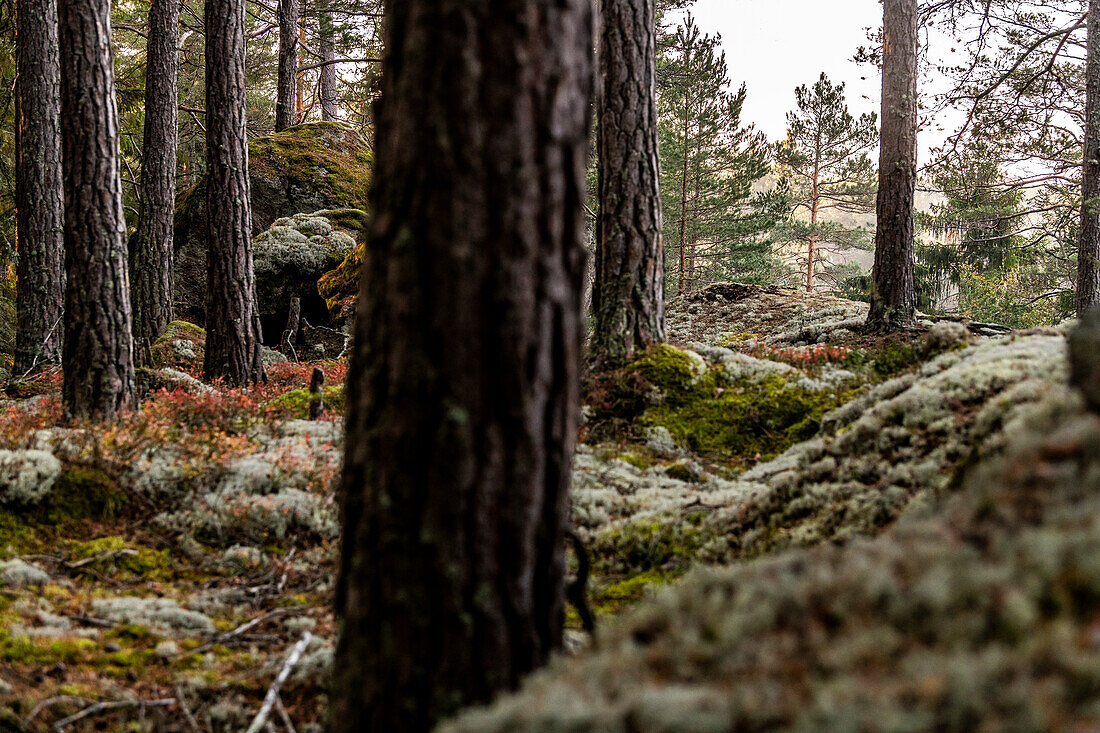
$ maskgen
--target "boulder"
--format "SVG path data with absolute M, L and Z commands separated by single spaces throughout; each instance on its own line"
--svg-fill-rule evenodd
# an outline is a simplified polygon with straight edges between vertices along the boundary
M 302 316 L 311 322 L 328 323 L 327 309 L 318 291 L 318 278 L 338 266 L 355 246 L 355 238 L 339 225 L 363 213 L 356 211 L 335 211 L 323 210 L 310 214 L 298 214 L 278 219 L 270 227 L 255 238 L 253 247 L 257 300 L 266 343 L 277 343 L 286 323 L 291 298 L 300 298 Z
M 154 366 L 159 369 L 180 369 L 193 373 L 201 371 L 203 364 L 206 334 L 202 327 L 186 321 L 172 321 L 165 331 L 150 347 Z
M 258 235 L 280 218 L 325 209 L 334 210 L 363 209 L 366 200 L 372 156 L 367 144 L 352 126 L 334 122 L 301 124 L 278 133 L 251 141 L 249 148 L 253 236 Z M 202 322 L 204 317 L 207 271 L 207 228 L 205 178 L 200 178 L 196 184 L 180 194 L 177 200 L 174 226 L 175 250 L 176 311 L 180 316 Z

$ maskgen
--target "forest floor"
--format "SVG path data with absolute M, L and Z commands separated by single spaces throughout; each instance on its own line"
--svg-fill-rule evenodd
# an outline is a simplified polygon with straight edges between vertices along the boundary
M 276 729 L 321 730 L 334 632 L 330 604 L 338 530 L 334 487 L 341 461 L 344 363 L 274 363 L 268 385 L 246 390 L 220 390 L 196 380 L 204 335 L 194 326 L 178 323 L 153 349 L 161 369 L 143 376 L 159 390 L 130 416 L 108 427 L 65 422 L 55 372 L 10 386 L 0 422 L 0 730 L 238 731 L 247 728 L 288 657 L 299 651 L 270 718 Z M 964 470 L 1006 450 L 1013 424 L 1065 389 L 1065 336 L 1057 328 L 1010 334 L 943 321 L 884 339 L 863 334 L 864 304 L 790 290 L 726 284 L 669 304 L 670 342 L 620 370 L 589 379 L 575 469 L 572 519 L 593 560 L 590 596 L 600 621 L 600 642 L 641 622 L 616 618 L 667 585 L 696 565 L 754 567 L 786 548 L 845 545 L 859 536 L 877 536 L 903 516 L 920 514 L 958 490 Z M 326 418 L 309 422 L 307 384 L 314 365 L 328 376 Z M 575 613 L 569 618 L 571 647 L 583 658 L 592 658 Z M 523 729 L 514 719 L 500 730 Z

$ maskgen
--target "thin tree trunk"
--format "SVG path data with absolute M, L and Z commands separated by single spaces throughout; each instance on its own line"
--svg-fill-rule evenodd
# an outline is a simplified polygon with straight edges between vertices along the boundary
M 821 159 L 821 143 L 819 135 L 816 142 L 815 157 L 815 162 L 813 175 L 811 197 L 811 233 L 809 238 L 806 283 L 807 292 L 814 292 L 815 286 L 814 278 L 815 272 L 815 263 L 817 239 L 816 229 L 818 221 L 820 200 L 819 195 Z
M 915 285 L 914 212 L 916 171 L 918 16 L 918 0 L 884 0 L 884 43 L 879 181 L 873 291 L 868 326 L 878 330 L 892 330 L 910 325 L 914 319 L 916 302 Z
M 678 295 L 683 295 L 686 290 L 686 261 L 687 239 L 687 195 L 689 156 L 689 132 L 690 104 L 685 93 L 682 141 L 683 159 L 681 182 L 680 214 L 679 237 L 680 241 L 679 254 L 679 272 Z
M 323 10 L 319 14 L 319 42 L 323 65 L 320 69 L 320 90 L 322 117 L 322 121 L 335 121 L 339 118 L 337 98 L 337 70 L 334 62 L 335 58 L 334 29 L 331 11 Z
M 255 302 L 245 105 L 245 23 L 244 0 L 207 0 L 205 7 L 206 61 L 208 256 L 207 334 L 203 375 L 209 380 L 220 379 L 233 386 L 247 385 L 266 380 L 261 355 L 261 332 Z
M 136 343 L 151 342 L 162 334 L 173 317 L 174 282 L 173 277 L 173 235 L 178 129 L 177 101 L 179 5 L 178 0 L 153 0 L 150 8 L 147 53 L 143 155 L 140 190 L 141 202 L 138 225 L 131 243 L 131 299 L 133 310 L 133 335 Z
M 600 76 L 598 140 L 600 215 L 597 228 L 596 273 L 593 294 L 595 329 L 589 347 L 592 361 L 602 367 L 619 365 L 650 345 L 664 341 L 664 272 L 661 233 L 660 167 L 658 149 L 655 80 L 655 25 L 653 0 L 604 0 L 601 7 Z
M 575 0 L 442 4 L 432 0 L 392 0 L 387 5 L 387 53 L 378 113 L 369 265 L 365 267 L 349 385 L 348 435 L 342 492 L 344 539 L 335 601 L 342 632 L 336 652 L 331 725 L 336 731 L 425 731 L 461 705 L 488 700 L 498 691 L 515 687 L 525 673 L 545 663 L 562 642 L 567 494 L 578 413 L 585 188 L 592 75 L 591 1 Z
M 296 124 L 296 107 L 297 65 L 299 6 L 298 0 L 278 0 L 279 52 L 275 128 L 277 132 Z
M 1090 0 L 1088 14 L 1088 42 L 1086 76 L 1086 127 L 1082 185 L 1082 205 L 1078 255 L 1077 316 L 1082 317 L 1089 311 L 1100 306 L 1100 0 Z
M 304 72 L 299 72 L 297 76 L 295 96 L 296 96 L 295 117 L 295 125 L 305 121 L 305 98 L 304 94 L 306 77 Z M 299 19 L 298 32 L 299 46 L 304 46 L 306 37 L 305 27 Z
M 115 92 L 109 0 L 59 0 L 63 158 L 65 189 L 65 251 L 66 289 L 63 358 L 63 399 L 72 416 L 112 419 L 118 411 L 133 405 L 134 395 L 131 322 L 121 181 L 119 173 L 119 124 Z
M 61 325 L 64 297 L 64 264 L 62 163 L 60 126 L 60 65 L 58 53 L 57 0 L 42 0 L 34 3 L 16 2 L 16 51 L 18 67 L 15 122 L 16 150 L 15 155 L 18 250 L 16 308 L 17 313 L 13 373 L 18 376 L 61 360 L 62 329 Z

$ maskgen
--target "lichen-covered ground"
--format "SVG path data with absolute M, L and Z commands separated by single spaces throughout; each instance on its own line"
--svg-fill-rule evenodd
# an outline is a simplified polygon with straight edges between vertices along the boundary
M 657 348 L 623 369 L 589 379 L 573 494 L 573 519 L 593 558 L 592 601 L 602 624 L 595 644 L 571 631 L 578 658 L 559 662 L 515 699 L 456 724 L 458 730 L 718 730 L 767 728 L 866 729 L 973 729 L 969 721 L 999 722 L 960 698 L 959 684 L 1009 685 L 995 700 L 999 716 L 1028 707 L 1018 720 L 1050 721 L 1047 712 L 1097 698 L 1096 676 L 1067 676 L 1064 666 L 1095 661 L 1080 614 L 1095 613 L 1100 581 L 1093 568 L 1063 565 L 1093 537 L 1087 521 L 1064 538 L 1045 523 L 1047 516 L 1070 517 L 1082 485 L 1060 481 L 1090 455 L 1096 458 L 1095 426 L 1065 389 L 1065 336 L 1056 330 L 991 337 L 949 321 L 883 340 L 862 334 L 865 305 L 818 295 L 731 285 L 710 289 L 669 306 L 670 346 Z M 329 602 L 337 527 L 333 486 L 340 467 L 343 362 L 326 362 L 328 416 L 309 423 L 306 386 L 313 364 L 270 363 L 270 384 L 251 390 L 220 390 L 195 380 L 203 346 L 201 329 L 177 323 L 152 349 L 159 368 L 141 376 L 156 392 L 138 411 L 113 426 L 73 425 L 62 420 L 55 373 L 8 387 L 11 398 L 0 416 L 0 730 L 45 730 L 86 711 L 66 729 L 243 731 L 291 649 L 308 633 L 312 638 L 280 696 L 298 731 L 320 730 L 333 633 Z M 1032 509 L 1003 495 L 987 466 L 1027 452 L 1025 436 L 1037 431 L 1054 442 L 1043 460 L 1018 458 L 1037 482 L 1055 476 L 1027 525 L 1050 542 L 1027 556 L 1017 527 Z M 1029 562 L 1047 574 L 1016 592 L 1012 583 Z M 1079 656 L 1049 662 L 1055 643 L 1079 649 Z M 878 674 L 904 662 L 913 680 Z M 1030 688 L 1040 678 L 1051 682 L 1040 696 Z

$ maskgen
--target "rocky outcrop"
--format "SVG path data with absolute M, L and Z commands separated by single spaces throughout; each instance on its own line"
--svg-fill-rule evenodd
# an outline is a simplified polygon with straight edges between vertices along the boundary
M 329 210 L 364 209 L 372 157 L 367 144 L 352 127 L 332 121 L 299 125 L 279 133 L 251 141 L 249 149 L 253 235 L 258 235 L 280 218 L 306 212 Z M 177 315 L 203 321 L 205 303 L 207 236 L 206 226 L 205 179 L 200 179 L 196 184 L 182 193 L 177 200 L 174 234 L 175 238 L 176 309 Z

